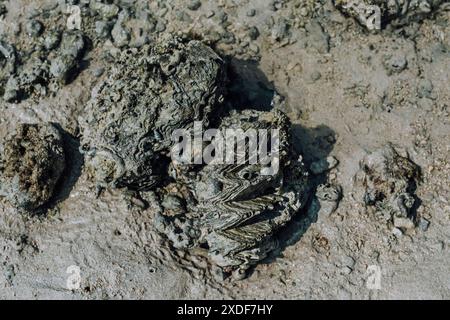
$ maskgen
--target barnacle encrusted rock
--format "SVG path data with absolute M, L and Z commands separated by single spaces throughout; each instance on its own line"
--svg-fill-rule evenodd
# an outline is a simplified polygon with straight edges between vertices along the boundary
M 58 181 L 63 173 L 65 166 L 65 159 L 62 135 L 55 126 L 46 122 L 45 124 L 19 124 L 17 131 L 10 139 L 5 142 L 0 164 L 0 196 L 6 197 L 9 202 L 16 207 L 23 210 L 32 211 L 39 208 L 47 203 L 51 199 Z
M 366 156 L 361 162 L 361 171 L 358 181 L 362 183 L 365 191 L 364 197 L 364 201 L 367 206 L 373 206 L 382 218 L 397 225 L 398 224 L 413 226 L 413 209 L 416 203 L 416 198 L 414 194 L 416 186 L 420 179 L 420 168 L 408 158 L 399 154 L 392 145 L 389 144 Z M 408 218 L 411 223 L 406 224 Z
M 155 218 L 157 229 L 168 237 L 174 247 L 184 249 L 199 246 L 206 246 L 213 262 L 228 272 L 232 271 L 243 277 L 246 269 L 264 259 L 269 253 L 277 248 L 277 231 L 288 223 L 294 215 L 305 205 L 310 193 L 310 187 L 308 183 L 308 174 L 300 158 L 294 153 L 290 140 L 290 121 L 281 111 L 267 112 L 247 110 L 240 112 L 235 112 L 223 119 L 219 128 L 221 133 L 226 129 L 242 129 L 245 133 L 249 129 L 279 129 L 279 170 L 270 173 L 263 171 L 269 166 L 260 163 L 252 164 L 247 157 L 244 163 L 228 164 L 210 163 L 177 180 L 186 182 L 176 187 L 170 186 L 165 191 L 185 200 L 186 209 L 166 209 L 163 202 L 162 210 Z M 243 135 L 238 139 L 246 139 Z
M 388 23 L 392 23 L 396 25 L 402 25 L 414 21 L 419 21 L 433 12 L 443 3 L 449 0 L 334 0 L 335 4 L 340 10 L 356 19 L 369 30 L 375 30 L 380 29 Z
M 81 120 L 84 129 L 83 148 L 86 153 L 87 168 L 92 172 L 99 187 L 125 187 L 135 190 L 142 190 L 151 188 L 157 184 L 163 172 L 167 172 L 164 168 L 171 141 L 171 135 L 174 130 L 190 127 L 194 121 L 202 121 L 206 126 L 212 110 L 216 107 L 221 99 L 224 77 L 223 61 L 212 49 L 197 41 L 182 42 L 179 38 L 165 37 L 151 46 L 145 46 L 140 49 L 129 49 L 123 52 L 115 63 L 106 80 L 97 87 L 87 107 L 88 116 Z

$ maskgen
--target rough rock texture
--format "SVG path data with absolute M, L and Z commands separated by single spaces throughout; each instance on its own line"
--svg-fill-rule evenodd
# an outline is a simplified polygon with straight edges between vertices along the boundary
M 278 247 L 276 232 L 288 223 L 292 218 L 305 204 L 309 196 L 310 188 L 307 172 L 300 159 L 293 154 L 290 136 L 290 121 L 281 111 L 269 112 L 262 112 L 250 110 L 235 112 L 222 120 L 220 129 L 241 129 L 245 132 L 249 129 L 279 129 L 279 170 L 273 174 L 263 174 L 263 164 L 251 164 L 248 158 L 243 164 L 220 164 L 210 163 L 194 174 L 189 174 L 183 179 L 194 199 L 189 198 L 187 210 L 181 207 L 174 211 L 163 202 L 162 206 L 169 210 L 157 216 L 156 223 L 159 230 L 168 236 L 175 248 L 187 248 L 206 244 L 212 261 L 226 271 L 235 271 L 235 276 L 244 277 L 246 269 L 262 260 L 272 251 Z M 236 146 L 245 137 L 241 136 L 234 141 Z M 247 142 L 247 152 L 251 148 Z
M 12 205 L 18 208 L 31 211 L 37 209 L 47 203 L 53 195 L 56 185 L 65 167 L 65 158 L 63 146 L 63 141 L 58 129 L 51 124 L 19 124 L 17 131 L 10 139 L 5 142 L 0 164 L 0 195 L 6 197 Z
M 166 171 L 164 167 L 171 142 L 172 131 L 190 127 L 194 121 L 201 121 L 207 126 L 211 111 L 217 107 L 222 95 L 224 76 L 222 60 L 213 50 L 197 41 L 183 43 L 180 39 L 169 37 L 152 46 L 145 46 L 140 50 L 130 49 L 123 52 L 110 71 L 107 79 L 99 85 L 87 107 L 88 115 L 82 123 L 84 128 L 83 147 L 87 156 L 87 163 L 99 186 L 127 187 L 136 190 L 148 189 L 156 185 Z
M 402 219 L 414 219 L 413 213 L 413 209 L 417 201 L 414 193 L 420 178 L 420 168 L 409 159 L 400 155 L 390 144 L 365 157 L 361 163 L 361 169 L 363 173 L 360 178 L 365 188 L 364 201 L 367 206 L 375 206 L 377 212 L 387 221 L 393 222 L 397 227 L 400 221 L 407 221 Z
M 339 8 L 345 13 L 355 18 L 370 30 L 379 29 L 389 23 L 396 25 L 401 25 L 409 23 L 413 21 L 419 21 L 433 13 L 442 3 L 449 2 L 446 0 L 367 0 L 334 0 L 335 4 Z

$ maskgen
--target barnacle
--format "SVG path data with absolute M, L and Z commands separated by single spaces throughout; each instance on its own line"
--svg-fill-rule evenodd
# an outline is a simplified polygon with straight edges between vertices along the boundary
M 62 136 L 54 125 L 50 124 L 19 124 L 17 131 L 10 139 L 5 142 L 0 164 L 0 195 L 6 197 L 16 208 L 32 211 L 42 206 L 48 202 L 52 196 L 56 185 L 62 174 L 65 167 L 65 160 L 63 142 Z
M 87 166 L 94 176 L 99 187 L 125 187 L 136 190 L 150 189 L 159 183 L 166 162 L 167 152 L 171 144 L 171 135 L 174 130 L 190 127 L 194 121 L 200 121 L 207 125 L 212 110 L 217 106 L 222 94 L 224 75 L 222 60 L 213 50 L 197 41 L 183 42 L 177 38 L 165 37 L 154 45 L 123 51 L 109 73 L 109 77 L 97 87 L 88 105 L 89 114 L 82 120 L 83 132 L 83 149 L 86 154 Z

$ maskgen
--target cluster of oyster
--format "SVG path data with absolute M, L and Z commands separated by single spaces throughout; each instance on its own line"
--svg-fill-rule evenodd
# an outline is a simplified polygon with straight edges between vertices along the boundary
M 162 40 L 152 47 L 125 50 L 113 67 L 108 77 L 96 89 L 88 106 L 89 114 L 81 121 L 83 129 L 82 148 L 86 156 L 86 167 L 100 188 L 115 187 L 141 191 L 151 190 L 156 192 L 160 209 L 155 218 L 155 226 L 177 248 L 185 249 L 207 245 L 213 261 L 227 271 L 235 271 L 244 275 L 246 269 L 267 256 L 276 246 L 274 234 L 283 226 L 304 206 L 309 194 L 306 169 L 293 153 L 289 138 L 290 122 L 282 112 L 263 112 L 251 111 L 233 112 L 225 118 L 222 104 L 225 82 L 224 63 L 216 53 L 198 41 L 184 42 L 177 38 L 169 37 Z M 212 120 L 219 125 L 219 129 L 279 129 L 279 169 L 274 175 L 262 175 L 263 167 L 259 164 L 252 164 L 248 161 L 237 164 L 180 164 L 171 160 L 172 133 L 178 129 L 192 130 L 195 121 L 200 122 L 203 128 L 208 129 Z
M 248 268 L 265 258 L 278 247 L 277 232 L 292 220 L 293 216 L 305 206 L 312 192 L 308 172 L 305 168 L 301 156 L 293 150 L 290 133 L 291 123 L 285 114 L 277 110 L 266 112 L 252 110 L 230 111 L 223 106 L 226 78 L 224 61 L 212 50 L 198 41 L 186 41 L 168 36 L 150 46 L 125 50 L 120 54 L 108 73 L 95 89 L 86 108 L 86 116 L 79 119 L 82 129 L 81 150 L 85 155 L 86 170 L 91 175 L 99 190 L 106 188 L 121 188 L 138 192 L 152 192 L 155 228 L 176 248 L 185 250 L 196 247 L 207 248 L 212 261 L 227 274 L 231 273 L 238 278 L 244 277 Z M 66 166 L 66 157 L 70 151 L 64 149 L 64 142 L 59 130 L 53 124 L 22 124 L 0 151 L 0 196 L 4 196 L 15 206 L 23 210 L 32 211 L 39 209 L 50 201 Z M 360 181 L 365 189 L 364 200 L 368 206 L 373 206 L 398 228 L 408 228 L 416 201 L 413 193 L 420 174 L 419 168 L 406 157 L 401 155 L 390 145 L 364 158 L 361 164 Z M 243 160 L 184 163 L 172 158 L 173 132 L 180 129 L 192 134 L 199 123 L 206 130 L 216 124 L 220 133 L 232 128 L 244 132 L 277 131 L 276 142 L 258 141 L 263 150 L 257 157 L 277 154 L 268 162 L 254 160 L 254 150 L 246 135 L 236 136 L 229 147 L 239 155 L 239 146 L 245 145 Z M 341 190 L 328 185 L 318 187 L 317 198 L 334 205 L 341 196 Z
M 415 21 L 421 20 L 435 11 L 442 4 L 449 1 L 447 0 L 334 0 L 335 5 L 344 13 L 353 17 L 356 19 L 369 30 L 380 30 L 381 28 L 389 23 L 396 25 L 403 25 Z

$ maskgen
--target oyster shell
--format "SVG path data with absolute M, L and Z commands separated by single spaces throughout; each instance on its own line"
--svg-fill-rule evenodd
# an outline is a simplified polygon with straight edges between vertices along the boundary
M 81 120 L 84 133 L 82 142 L 88 169 L 92 172 L 99 187 L 126 187 L 133 190 L 143 190 L 153 188 L 159 181 L 167 163 L 167 152 L 171 144 L 171 134 L 176 129 L 188 128 L 195 121 L 201 121 L 207 126 L 212 109 L 217 106 L 222 94 L 224 71 L 222 60 L 213 50 L 197 41 L 182 42 L 179 38 L 166 37 L 154 45 L 123 51 L 108 76 L 95 91 L 88 105 L 88 116 Z
M 295 156 L 290 140 L 290 121 L 281 111 L 267 112 L 245 110 L 241 112 L 235 112 L 222 120 L 219 129 L 241 128 L 245 131 L 249 129 L 279 129 L 279 170 L 270 174 L 262 174 L 263 164 L 251 164 L 248 157 L 244 163 L 228 164 L 209 163 L 193 174 L 187 174 L 177 181 L 185 181 L 182 187 L 175 188 L 180 196 L 184 196 L 187 204 L 187 212 L 166 210 L 156 216 L 156 228 L 171 240 L 173 246 L 184 249 L 202 245 L 207 247 L 212 261 L 226 271 L 238 270 L 241 275 L 248 268 L 265 258 L 269 253 L 277 248 L 276 232 L 286 225 L 305 204 L 310 194 L 307 171 L 299 158 Z M 179 192 L 184 188 L 190 191 Z

